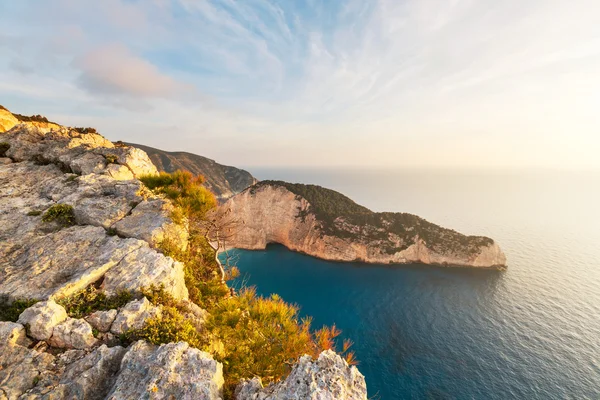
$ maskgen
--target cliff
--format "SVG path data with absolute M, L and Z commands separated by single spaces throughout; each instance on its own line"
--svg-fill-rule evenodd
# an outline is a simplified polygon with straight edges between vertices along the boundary
M 89 399 L 223 399 L 228 365 L 221 364 L 227 338 L 217 336 L 215 316 L 194 302 L 186 265 L 165 254 L 163 243 L 168 239 L 172 253 L 184 252 L 192 243 L 186 218 L 176 218 L 174 202 L 149 190 L 138 178 L 157 175 L 157 170 L 144 151 L 128 146 L 116 146 L 93 130 L 68 128 L 41 121 L 21 121 L 4 109 L 0 111 L 6 133 L 0 133 L 0 327 L 0 399 L 53 399 L 66 398 Z M 335 353 L 326 350 L 314 362 L 310 356 L 302 357 L 287 377 L 265 388 L 257 378 L 240 383 L 235 398 L 239 400 L 265 398 L 366 399 L 366 387 L 362 375 Z M 250 315 L 236 306 L 232 312 L 241 311 L 238 320 L 254 323 Z M 196 342 L 199 337 L 204 341 L 201 350 Z M 142 340 L 137 338 L 141 331 L 146 333 Z
M 226 199 L 242 191 L 258 181 L 247 171 L 234 167 L 220 164 L 211 159 L 198 155 L 186 152 L 168 152 L 147 146 L 131 143 L 125 144 L 141 149 L 147 153 L 159 171 L 172 172 L 179 170 L 185 170 L 197 175 L 202 175 L 206 178 L 205 186 L 215 194 L 218 199 Z
M 312 185 L 293 184 L 277 181 L 263 181 L 228 200 L 221 208 L 223 213 L 232 215 L 239 219 L 226 244 L 228 248 L 263 249 L 270 243 L 279 243 L 290 249 L 327 260 L 344 261 L 359 261 L 368 263 L 391 264 L 417 263 L 447 266 L 463 266 L 485 268 L 506 268 L 506 259 L 499 247 L 492 239 L 480 236 L 467 236 L 431 223 L 414 215 L 403 213 L 375 213 L 335 191 Z

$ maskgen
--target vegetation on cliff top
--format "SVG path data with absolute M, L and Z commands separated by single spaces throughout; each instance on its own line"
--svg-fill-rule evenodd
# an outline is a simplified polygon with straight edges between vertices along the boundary
M 255 289 L 246 289 L 238 294 L 233 294 L 223 280 L 214 249 L 208 243 L 205 225 L 206 213 L 216 206 L 215 197 L 202 186 L 203 177 L 194 177 L 189 172 L 177 171 L 171 174 L 165 173 L 140 178 L 149 189 L 172 200 L 178 210 L 175 214 L 189 222 L 189 242 L 185 252 L 168 239 L 161 244 L 161 250 L 184 264 L 185 279 L 191 301 L 210 312 L 202 332 L 198 332 L 185 316 L 185 310 L 160 290 L 145 294 L 154 304 L 162 304 L 167 311 L 160 317 L 148 320 L 142 329 L 126 334 L 129 340 L 142 338 L 156 344 L 182 340 L 211 353 L 217 360 L 223 363 L 225 383 L 225 398 L 231 398 L 235 387 L 240 379 L 258 376 L 266 383 L 277 381 L 287 374 L 299 356 L 306 354 L 316 356 L 323 350 L 332 348 L 339 331 L 334 327 L 311 331 L 309 319 L 301 320 L 298 314 L 298 307 L 287 303 L 277 296 L 265 298 L 256 295 Z M 353 355 L 349 350 L 350 343 L 346 341 L 342 349 L 348 362 L 355 363 Z M 233 277 L 235 269 L 225 265 L 228 270 L 226 277 Z
M 493 243 L 492 239 L 480 236 L 467 236 L 450 229 L 444 228 L 415 215 L 407 213 L 374 212 L 356 203 L 349 198 L 336 191 L 315 185 L 296 184 L 279 181 L 262 181 L 249 189 L 254 191 L 263 186 L 280 186 L 305 199 L 311 204 L 307 212 L 312 212 L 321 224 L 323 234 L 365 241 L 378 241 L 380 246 L 385 252 L 392 254 L 404 250 L 416 241 L 417 236 L 436 252 L 444 254 L 449 252 L 470 254 L 477 253 L 481 247 L 489 245 Z M 306 212 L 299 211 L 298 218 L 305 219 Z

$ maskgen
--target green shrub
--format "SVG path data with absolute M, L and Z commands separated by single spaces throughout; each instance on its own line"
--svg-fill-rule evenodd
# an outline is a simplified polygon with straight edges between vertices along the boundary
M 39 115 L 26 116 L 20 114 L 12 113 L 19 121 L 24 122 L 33 122 L 52 123 L 46 117 Z
M 174 205 L 180 208 L 186 217 L 190 219 L 199 219 L 203 218 L 207 211 L 215 207 L 217 203 L 214 194 L 203 186 L 204 179 L 201 175 L 197 176 L 193 176 L 190 172 L 178 170 L 172 173 L 161 172 L 160 174 L 143 176 L 140 179 L 147 187 L 155 193 L 164 195 L 169 199 L 173 201 Z
M 8 301 L 4 301 L 0 302 L 0 321 L 9 321 L 16 322 L 18 319 L 20 314 L 26 309 L 38 302 L 38 300 L 32 299 L 17 299 L 10 303 L 9 305 Z
M 42 211 L 36 210 L 32 210 L 27 213 L 28 216 L 38 216 L 42 214 Z
M 334 340 L 341 332 L 334 327 L 325 327 L 313 333 L 310 329 L 311 319 L 300 319 L 298 315 L 298 307 L 287 303 L 276 295 L 266 298 L 257 296 L 254 289 L 245 289 L 237 296 L 232 296 L 222 301 L 211 310 L 206 324 L 213 340 L 212 346 L 208 348 L 217 360 L 223 363 L 224 369 L 226 399 L 230 396 L 240 379 L 258 376 L 267 384 L 277 381 L 289 373 L 291 367 L 300 356 L 307 354 L 316 357 L 321 351 L 334 348 Z M 347 359 L 353 362 L 353 353 L 348 353 Z M 343 350 L 348 351 L 350 343 L 346 342 Z
M 73 318 L 81 318 L 96 311 L 105 310 L 116 309 L 123 306 L 133 299 L 133 294 L 128 291 L 122 291 L 113 296 L 108 296 L 93 285 L 90 286 L 74 294 L 74 295 L 57 300 L 57 303 L 63 306 L 66 310 L 69 316 Z
M 118 156 L 114 154 L 107 154 L 103 156 L 107 161 L 110 164 L 117 164 L 118 158 Z
M 113 227 L 108 227 L 106 231 L 107 235 L 112 236 L 116 236 L 117 234 L 117 229 Z
M 63 204 L 55 204 L 46 211 L 42 217 L 42 222 L 47 222 L 58 221 L 61 225 L 66 226 L 70 226 L 75 224 L 75 218 L 73 208 L 71 205 Z
M 84 134 L 97 133 L 97 131 L 95 128 L 89 127 L 74 127 L 70 129 L 77 131 L 79 133 Z
M 9 143 L 5 142 L 0 142 L 0 157 L 6 157 L 6 153 L 10 148 L 11 147 Z
M 173 307 L 164 306 L 160 316 L 153 317 L 146 320 L 142 328 L 126 331 L 121 336 L 121 340 L 128 342 L 132 342 L 138 340 L 145 340 L 154 344 L 161 344 L 174 342 L 185 341 L 192 347 L 200 348 L 206 344 L 206 339 L 201 333 L 197 331 L 193 323 L 188 319 L 183 316 L 177 308 Z

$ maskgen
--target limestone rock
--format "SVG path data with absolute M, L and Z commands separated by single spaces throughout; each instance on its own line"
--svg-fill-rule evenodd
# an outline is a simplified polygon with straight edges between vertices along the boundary
M 19 121 L 10 111 L 0 108 L 0 132 L 4 132 L 9 130 L 20 123 Z
M 0 321 L 0 345 L 17 345 L 28 346 L 30 342 L 26 335 L 26 331 L 23 325 L 17 323 L 6 321 Z
M 86 287 L 100 278 L 110 269 L 119 264 L 126 255 L 146 245 L 143 241 L 107 236 L 103 228 L 91 226 L 75 226 L 40 236 L 32 236 L 21 238 L 17 245 L 6 252 L 0 260 L 0 294 L 12 298 L 28 298 L 45 299 L 70 295 Z
M 153 200 L 144 201 L 139 204 L 132 210 L 131 214 L 114 225 L 118 233 L 123 236 L 138 238 L 144 240 L 154 247 L 157 247 L 163 240 L 168 239 L 174 244 L 182 250 L 186 248 L 188 236 L 187 231 L 184 226 L 172 222 L 171 215 L 173 208 L 170 202 L 162 199 L 151 199 Z
M 91 325 L 82 319 L 67 318 L 68 319 L 54 327 L 52 336 L 47 343 L 53 347 L 62 348 L 86 349 L 91 347 L 98 341 L 94 338 Z
M 43 372 L 51 368 L 55 360 L 54 356 L 50 354 L 9 342 L 0 342 L 0 399 L 16 399 L 29 389 L 33 388 L 36 384 Z
M 160 399 L 182 399 L 187 400 L 197 399 L 216 400 L 222 398 L 222 388 L 223 382 L 222 365 L 214 360 L 209 354 L 191 347 L 184 342 L 166 344 L 159 347 L 144 342 L 138 341 L 130 347 L 121 364 L 121 369 L 114 387 L 107 397 L 113 400 L 119 400 L 145 398 Z
M 85 175 L 93 173 L 100 173 L 105 169 L 106 165 L 106 159 L 101 155 L 87 152 L 72 160 L 69 164 L 73 172 L 79 175 Z
M 110 332 L 116 334 L 121 334 L 131 329 L 139 329 L 143 327 L 145 321 L 149 318 L 155 317 L 161 314 L 161 309 L 152 305 L 144 296 L 141 300 L 135 300 L 130 302 L 120 309 L 110 329 Z
M 85 319 L 92 327 L 96 329 L 100 332 L 108 332 L 117 315 L 118 311 L 115 309 L 104 311 L 97 311 L 85 317 Z
M 131 208 L 130 203 L 125 197 L 111 196 L 104 196 L 102 197 L 86 197 L 82 198 L 74 204 L 74 214 L 77 223 L 81 225 L 91 225 L 100 226 L 106 229 L 127 215 Z
M 106 168 L 106 173 L 111 177 L 117 180 L 129 180 L 134 179 L 134 176 L 130 169 L 123 165 L 113 164 L 109 164 Z
M 28 308 L 21 313 L 18 320 L 18 323 L 27 326 L 28 335 L 38 340 L 48 340 L 52 336 L 54 328 L 68 318 L 66 311 L 63 307 L 59 305 L 52 300 L 39 302 Z
M 0 157 L 0 164 L 4 165 L 9 164 L 13 163 L 11 162 L 13 161 L 9 158 L 5 157 Z
M 291 399 L 335 400 L 367 400 L 367 391 L 364 376 L 354 367 L 350 367 L 341 357 L 332 351 L 328 350 L 321 353 L 316 361 L 309 356 L 303 356 L 293 368 L 289 376 L 284 380 L 263 389 L 260 380 L 256 378 L 252 380 L 242 382 L 236 389 L 235 396 L 236 400 L 268 400 Z
M 126 350 L 120 346 L 110 347 L 102 345 L 89 354 L 69 365 L 63 373 L 59 384 L 51 393 L 58 398 L 97 400 L 104 399 L 114 384 L 121 362 Z
M 183 264 L 163 255 L 155 250 L 150 248 L 144 242 L 144 245 L 124 256 L 120 263 L 106 273 L 101 288 L 109 295 L 113 295 L 125 290 L 137 292 L 143 287 L 148 287 L 152 285 L 158 286 L 163 285 L 166 291 L 170 293 L 176 299 L 183 300 L 188 298 L 188 291 L 185 285 L 184 269 Z

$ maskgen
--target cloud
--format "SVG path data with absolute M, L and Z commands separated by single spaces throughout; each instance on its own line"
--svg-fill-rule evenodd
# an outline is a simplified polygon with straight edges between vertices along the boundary
M 151 63 L 135 55 L 125 46 L 118 44 L 112 44 L 97 48 L 76 59 L 73 64 L 81 73 L 78 79 L 80 87 L 93 95 L 138 98 L 148 99 L 157 98 L 176 99 L 183 95 L 193 92 L 193 87 L 182 83 L 161 72 Z

